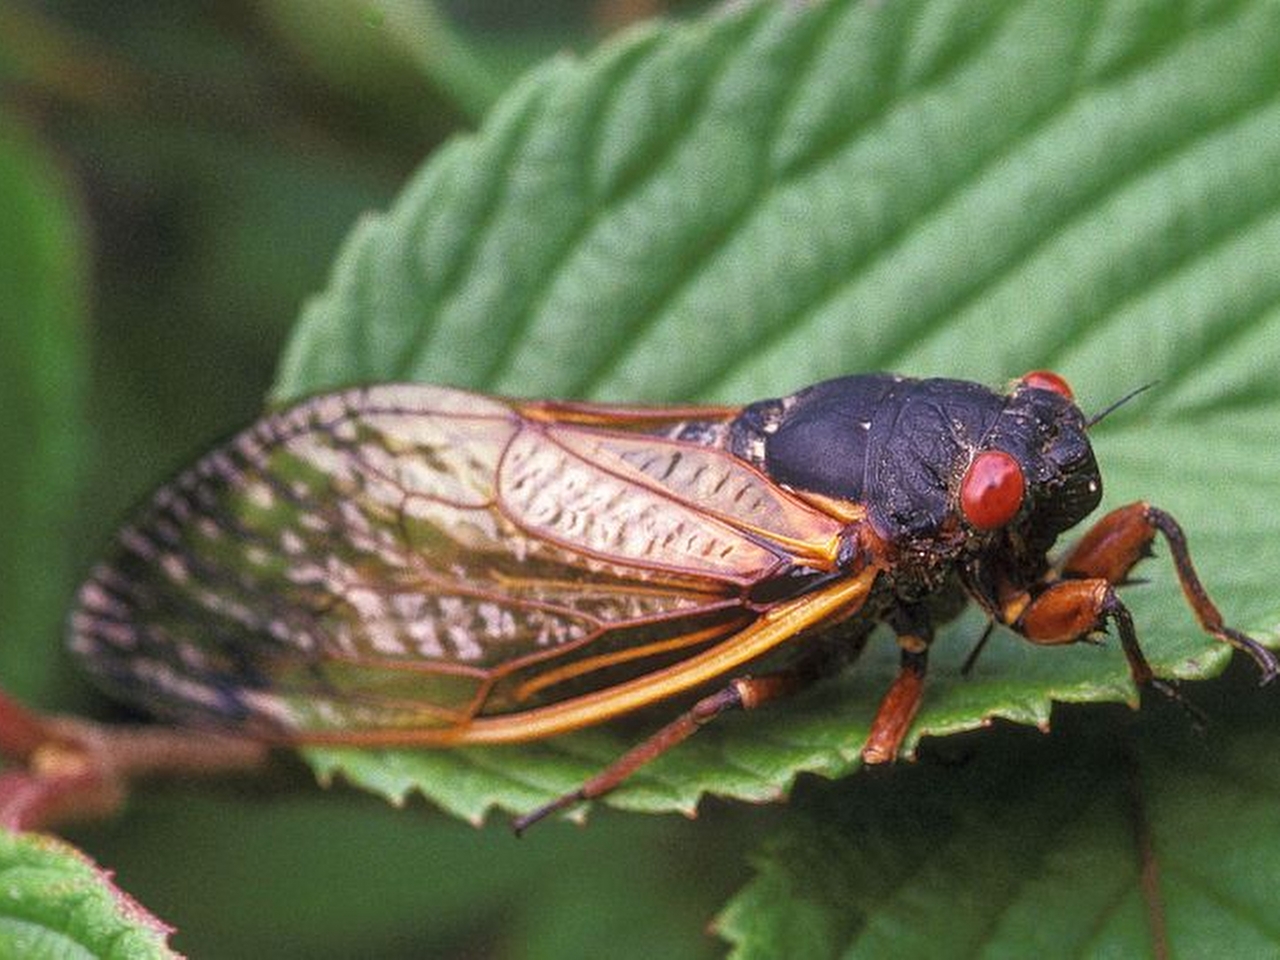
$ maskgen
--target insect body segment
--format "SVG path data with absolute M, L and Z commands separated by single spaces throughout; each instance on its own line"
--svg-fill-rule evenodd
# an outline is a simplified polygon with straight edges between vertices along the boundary
M 1276 659 L 1256 642 L 1226 626 L 1195 575 L 1180 527 L 1168 515 L 1141 503 L 1113 512 L 1056 566 L 1048 556 L 1058 537 L 1089 514 L 1101 499 L 1101 480 L 1081 414 L 1061 377 L 1037 370 L 1001 394 L 962 380 L 915 380 L 884 374 L 845 377 L 744 407 L 643 408 L 546 401 L 510 401 L 439 387 L 390 384 L 323 395 L 266 417 L 196 463 L 156 495 L 82 587 L 69 631 L 72 650 L 108 691 L 171 719 L 286 741 L 437 746 L 530 740 L 570 731 L 677 696 L 701 694 L 695 705 L 576 792 L 525 817 L 522 824 L 613 788 L 638 767 L 725 711 L 752 708 L 810 682 L 856 654 L 877 622 L 890 625 L 902 649 L 902 668 L 878 713 L 863 755 L 870 763 L 896 757 L 921 700 L 933 628 L 974 600 L 997 622 L 1042 645 L 1074 642 L 1114 624 L 1136 682 L 1157 686 L 1116 589 L 1158 533 L 1168 539 L 1183 589 L 1204 630 L 1252 655 L 1270 680 Z M 765 673 L 740 673 L 768 659 Z

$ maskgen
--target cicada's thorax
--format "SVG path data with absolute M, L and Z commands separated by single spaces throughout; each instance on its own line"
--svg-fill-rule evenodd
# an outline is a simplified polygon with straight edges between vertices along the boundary
M 1066 396 L 1021 382 L 1005 395 L 970 382 L 944 379 L 917 380 L 880 373 L 828 380 L 787 397 L 752 403 L 724 428 L 718 442 L 777 482 L 795 490 L 863 504 L 873 536 L 891 555 L 891 589 L 901 601 L 915 602 L 963 583 L 979 600 L 994 602 L 998 590 L 1029 585 L 1045 572 L 1048 551 L 1060 533 L 1082 520 L 1100 501 L 1101 483 L 1080 412 Z M 995 460 L 1014 475 L 999 481 L 1017 485 L 1016 498 L 998 506 L 994 515 L 967 502 L 968 486 L 981 486 L 985 479 L 972 477 L 976 467 Z

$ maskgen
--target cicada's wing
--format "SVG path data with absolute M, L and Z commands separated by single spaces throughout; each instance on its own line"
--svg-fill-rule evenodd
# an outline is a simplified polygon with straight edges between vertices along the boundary
M 165 486 L 83 585 L 71 625 L 71 648 L 110 692 L 170 718 L 295 737 L 430 742 L 546 735 L 502 719 L 558 711 L 561 730 L 623 709 L 588 710 L 615 689 L 628 689 L 630 708 L 684 688 L 670 676 L 689 660 L 711 673 L 743 630 L 763 650 L 786 638 L 775 627 L 761 634 L 762 603 L 751 600 L 752 587 L 799 566 L 821 572 L 833 568 L 843 522 L 795 498 L 720 449 L 662 438 L 660 411 L 628 418 L 613 408 L 514 404 L 447 388 L 400 385 L 327 394 L 263 419 Z

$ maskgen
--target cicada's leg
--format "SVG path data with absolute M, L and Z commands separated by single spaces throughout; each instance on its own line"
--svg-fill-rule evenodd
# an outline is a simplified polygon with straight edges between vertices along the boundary
M 1225 625 L 1222 616 L 1202 585 L 1191 560 L 1185 535 L 1180 526 L 1171 515 L 1144 502 L 1136 502 L 1111 512 L 1094 526 L 1062 563 L 1062 574 L 1069 577 L 1099 577 L 1114 585 L 1122 583 L 1133 566 L 1150 552 L 1150 544 L 1158 532 L 1168 543 L 1182 590 L 1200 625 L 1206 632 L 1249 655 L 1259 666 L 1263 683 L 1270 682 L 1280 670 L 1275 654 L 1250 637 Z
M 1204 631 L 1248 654 L 1260 665 L 1263 683 L 1272 680 L 1277 672 L 1277 657 L 1255 640 L 1224 625 L 1220 613 L 1209 598 L 1192 565 L 1183 531 L 1171 516 L 1141 501 L 1113 511 L 1095 525 L 1061 564 L 1058 573 L 1062 578 L 1045 586 L 1022 607 L 1010 625 L 1031 642 L 1048 645 L 1071 643 L 1088 637 L 1114 622 L 1133 678 L 1139 686 L 1153 687 L 1177 699 L 1172 686 L 1155 678 L 1137 640 L 1131 616 L 1114 589 L 1124 582 L 1135 564 L 1149 554 L 1151 542 L 1159 532 L 1168 541 L 1182 589 Z
M 862 761 L 867 764 L 876 764 L 891 761 L 897 757 L 906 734 L 922 700 L 928 650 L 927 645 L 923 645 L 918 649 L 902 648 L 899 673 L 881 702 L 862 752 Z
M 1040 645 L 1060 645 L 1081 641 L 1104 629 L 1109 622 L 1115 623 L 1134 683 L 1140 687 L 1152 687 L 1174 699 L 1179 699 L 1173 687 L 1155 676 L 1138 642 L 1131 615 L 1108 580 L 1098 577 L 1058 581 L 1049 585 L 1034 598 L 1010 626 L 1025 638 Z
M 627 752 L 576 789 L 512 821 L 512 826 L 517 835 L 548 816 L 579 803 L 600 797 L 619 786 L 641 767 L 687 739 L 705 725 L 725 713 L 737 710 L 752 710 L 768 702 L 793 694 L 832 672 L 860 651 L 866 638 L 865 632 L 842 636 L 837 643 L 815 640 L 815 646 L 788 668 L 755 677 L 747 676 L 733 679 L 722 688 L 698 701 L 687 711 Z
M 886 763 L 897 758 L 903 741 L 922 701 L 927 664 L 928 650 L 934 636 L 931 613 L 921 605 L 903 605 L 893 610 L 886 618 L 886 622 L 894 630 L 901 653 L 899 671 L 880 704 L 861 752 L 862 761 L 866 764 Z

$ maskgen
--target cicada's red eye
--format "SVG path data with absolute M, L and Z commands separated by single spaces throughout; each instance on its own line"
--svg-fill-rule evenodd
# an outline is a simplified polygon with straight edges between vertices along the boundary
M 1045 370 L 1035 370 L 1024 375 L 1019 382 L 1024 386 L 1051 391 L 1059 394 L 1068 400 L 1074 400 L 1074 395 L 1072 389 L 1063 377 L 1051 371 Z
M 998 528 L 1009 522 L 1017 513 L 1022 503 L 1025 492 L 1025 478 L 1019 463 L 1009 454 L 995 449 L 979 453 L 971 463 L 961 483 L 960 492 L 960 506 L 966 520 L 978 530 L 990 530 Z

